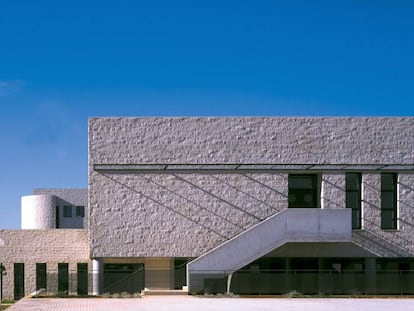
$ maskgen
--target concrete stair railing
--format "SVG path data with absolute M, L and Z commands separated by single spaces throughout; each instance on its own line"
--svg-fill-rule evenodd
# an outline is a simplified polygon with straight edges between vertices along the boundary
M 187 285 L 190 293 L 198 293 L 202 291 L 204 287 L 204 279 L 213 278 L 218 276 L 229 275 L 246 265 L 288 242 L 350 242 L 352 239 L 352 228 L 351 209 L 288 208 L 278 213 L 255 225 L 231 239 L 214 248 L 208 252 L 188 263 L 187 268 Z

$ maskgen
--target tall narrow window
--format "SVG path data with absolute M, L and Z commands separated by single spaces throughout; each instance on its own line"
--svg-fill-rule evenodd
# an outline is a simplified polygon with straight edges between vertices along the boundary
M 318 199 L 317 195 L 318 191 L 317 182 L 317 174 L 305 174 L 301 175 L 297 174 L 293 174 L 288 176 L 288 204 L 289 208 L 314 208 L 318 207 Z
M 36 263 L 36 290 L 45 289 L 46 289 L 47 285 L 47 276 L 46 263 Z
M 397 229 L 397 175 L 394 173 L 382 173 L 381 176 L 381 229 Z
M 68 294 L 69 285 L 69 281 L 68 264 L 66 263 L 58 263 L 58 292 L 64 294 Z
M 25 296 L 25 284 L 24 263 L 14 263 L 14 300 L 18 300 Z
M 60 228 L 60 210 L 59 206 L 56 206 L 56 228 Z
M 352 209 L 352 229 L 360 229 L 361 227 L 361 173 L 346 173 L 346 207 Z
M 88 264 L 86 263 L 78 263 L 77 266 L 77 291 L 78 295 L 87 295 L 88 293 Z

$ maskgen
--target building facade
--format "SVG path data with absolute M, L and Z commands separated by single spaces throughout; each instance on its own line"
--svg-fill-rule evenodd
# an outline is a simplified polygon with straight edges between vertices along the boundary
M 21 230 L 0 230 L 0 261 L 4 270 L 2 274 L 2 297 L 9 299 L 18 299 L 37 290 L 43 289 L 50 293 L 58 293 L 62 295 L 75 294 L 84 295 L 91 291 L 92 284 L 88 272 L 91 268 L 92 263 L 89 256 L 87 221 L 87 189 L 34 189 L 32 195 L 21 197 Z
M 180 289 L 184 286 L 190 293 L 223 292 L 227 291 L 242 294 L 279 294 L 295 290 L 304 293 L 410 294 L 414 292 L 414 245 L 411 238 L 414 232 L 414 118 L 358 117 L 341 118 L 329 117 L 233 117 L 187 118 L 90 118 L 89 123 L 89 177 L 87 218 L 88 251 L 89 291 L 95 294 L 117 291 L 135 292 L 144 289 Z M 34 221 L 21 222 L 32 230 L 43 221 L 52 229 L 58 222 L 56 212 Z M 51 198 L 40 198 L 39 208 L 57 205 Z

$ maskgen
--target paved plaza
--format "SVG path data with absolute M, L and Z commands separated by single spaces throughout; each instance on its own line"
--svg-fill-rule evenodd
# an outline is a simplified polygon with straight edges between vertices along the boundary
M 160 297 L 151 297 L 124 299 L 109 298 L 111 299 L 100 298 L 40 299 L 22 299 L 6 311 L 111 311 L 115 310 L 130 311 L 134 310 L 145 311 L 224 311 L 234 310 L 239 311 L 268 311 L 272 310 L 297 311 L 309 310 L 312 311 L 343 311 L 347 310 L 384 311 L 396 310 L 401 311 L 410 311 L 414 310 L 414 299 L 408 299 L 404 298 L 398 299 L 378 299 L 374 298 L 354 299 L 324 299 L 310 298 L 306 299 L 298 298 L 291 299 L 285 298 L 203 298 L 187 296 L 164 296 Z

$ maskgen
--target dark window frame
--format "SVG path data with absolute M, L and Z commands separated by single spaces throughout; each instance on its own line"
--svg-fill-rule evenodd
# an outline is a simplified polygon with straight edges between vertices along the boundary
M 398 230 L 398 175 L 395 173 L 381 173 L 381 229 L 388 230 Z
M 346 195 L 346 207 L 352 209 L 352 229 L 362 229 L 362 173 L 357 173 L 351 172 L 353 173 L 346 173 L 346 185 L 345 189 Z
M 83 206 L 76 206 L 76 217 L 79 217 L 84 218 L 85 216 L 85 207 Z
M 58 292 L 64 294 L 68 294 L 69 288 L 69 264 L 67 263 L 58 263 Z
M 77 263 L 77 291 L 78 295 L 88 295 L 88 264 L 86 263 Z
M 45 289 L 47 289 L 47 264 L 45 263 L 36 263 L 36 290 Z
M 56 228 L 60 228 L 60 206 L 56 206 L 56 218 L 55 216 L 56 224 Z
M 14 263 L 14 268 L 13 266 L 14 274 L 14 300 L 18 300 L 25 296 L 25 264 L 23 263 Z
M 68 205 L 64 205 L 66 206 L 63 206 L 63 217 L 66 218 L 71 218 L 73 214 L 73 207 Z
M 288 208 L 320 208 L 320 174 L 288 174 Z M 303 185 L 305 184 L 310 183 L 310 187 Z

